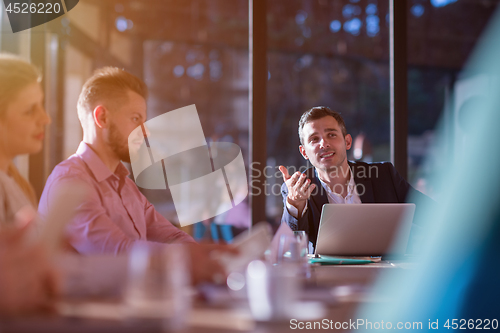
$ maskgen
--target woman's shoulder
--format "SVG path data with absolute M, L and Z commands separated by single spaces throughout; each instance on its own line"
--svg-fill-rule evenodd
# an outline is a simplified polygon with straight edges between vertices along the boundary
M 3 171 L 0 171 L 0 192 L 10 191 L 8 190 L 14 188 L 18 187 L 14 180 Z
M 24 192 L 22 190 L 15 180 L 6 173 L 2 171 L 0 171 L 0 192 L 4 192 L 4 195 L 18 197 L 16 196 L 21 196 L 25 198 Z
M 6 223 L 7 223 L 13 219 L 16 212 L 23 207 L 31 204 L 29 200 L 21 189 L 14 180 L 4 172 L 0 170 L 0 225 Z

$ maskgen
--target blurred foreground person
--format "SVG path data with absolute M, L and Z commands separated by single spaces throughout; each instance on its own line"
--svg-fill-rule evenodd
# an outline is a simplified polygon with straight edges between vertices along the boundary
M 36 211 L 36 197 L 31 185 L 19 173 L 12 161 L 17 155 L 37 153 L 42 149 L 45 127 L 51 122 L 43 106 L 44 95 L 40 83 L 40 74 L 34 66 L 12 55 L 0 54 L 0 316 L 28 313 L 50 308 L 53 303 L 57 285 L 54 272 L 48 262 L 40 245 L 28 245 L 26 238 Z
M 143 132 L 135 130 L 146 121 L 146 102 L 148 91 L 145 83 L 138 78 L 120 68 L 106 67 L 96 71 L 83 86 L 78 102 L 78 116 L 83 129 L 84 135 L 76 153 L 55 167 L 48 179 L 40 201 L 39 212 L 46 216 L 53 202 L 53 196 L 65 183 L 77 181 L 83 182 L 88 188 L 88 198 L 77 208 L 74 217 L 67 227 L 72 248 L 82 254 L 110 254 L 117 255 L 127 253 L 138 243 L 145 242 L 150 246 L 156 247 L 171 243 L 181 243 L 186 244 L 191 256 L 194 281 L 209 280 L 215 275 L 224 273 L 221 266 L 209 257 L 210 252 L 215 249 L 223 250 L 223 247 L 210 246 L 206 247 L 197 244 L 191 236 L 175 227 L 172 223 L 162 216 L 139 190 L 133 180 L 128 177 L 129 173 L 122 161 L 130 163 L 130 153 L 139 148 L 144 140 Z
M 370 304 L 360 311 L 358 317 L 372 322 L 391 322 L 394 329 L 397 322 L 422 323 L 421 327 L 427 331 L 473 330 L 496 329 L 500 328 L 500 289 L 498 285 L 500 270 L 498 259 L 500 252 L 500 149 L 500 132 L 497 127 L 500 122 L 500 63 L 500 10 L 490 20 L 486 34 L 480 40 L 471 60 L 460 78 L 469 84 L 479 77 L 487 79 L 488 86 L 472 87 L 471 91 L 481 91 L 481 103 L 475 104 L 474 111 L 464 115 L 467 131 L 462 138 L 463 147 L 456 156 L 442 157 L 447 170 L 440 170 L 432 180 L 433 187 L 438 189 L 443 199 L 437 209 L 427 209 L 422 218 L 429 226 L 429 235 L 417 269 L 401 270 L 400 275 L 392 271 L 381 275 L 375 290 L 378 295 L 392 300 L 383 304 Z M 438 142 L 445 146 L 448 141 L 446 126 L 442 126 Z M 370 327 L 363 326 L 366 331 L 371 331 Z
M 19 217 L 19 212 L 16 225 L 3 228 L 0 233 L 0 317 L 32 313 L 49 311 L 53 310 L 54 302 L 58 293 L 58 280 L 55 271 L 49 263 L 45 255 L 44 250 L 40 245 L 28 245 L 25 243 L 30 221 L 25 218 L 30 219 L 34 217 L 31 212 L 26 212 L 27 217 Z
M 4 225 L 9 221 L 14 221 L 15 213 L 23 207 L 30 206 L 36 209 L 36 197 L 31 185 L 20 174 L 12 162 L 17 155 L 37 153 L 42 149 L 46 124 L 50 124 L 50 119 L 43 106 L 44 96 L 40 83 L 41 78 L 37 69 L 28 63 L 14 56 L 2 54 L 0 58 L 0 204 L 0 225 Z

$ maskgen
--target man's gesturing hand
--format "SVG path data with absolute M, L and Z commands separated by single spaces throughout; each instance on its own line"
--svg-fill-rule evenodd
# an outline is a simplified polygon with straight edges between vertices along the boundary
M 278 168 L 282 173 L 284 181 L 288 189 L 287 201 L 292 205 L 298 209 L 298 217 L 300 217 L 305 206 L 307 200 L 316 186 L 315 184 L 311 184 L 311 180 L 307 178 L 303 173 L 297 172 L 290 176 L 287 169 L 282 165 Z

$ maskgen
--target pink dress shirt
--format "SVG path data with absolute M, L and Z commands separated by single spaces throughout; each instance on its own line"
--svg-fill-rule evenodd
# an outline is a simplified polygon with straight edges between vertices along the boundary
M 88 199 L 78 207 L 73 220 L 69 222 L 67 229 L 71 244 L 77 252 L 84 254 L 97 254 L 108 253 L 117 254 L 126 252 L 137 242 L 145 241 L 163 243 L 194 243 L 193 238 L 173 225 L 155 210 L 154 206 L 150 203 L 138 189 L 135 183 L 128 176 L 129 172 L 121 162 L 113 174 L 94 151 L 86 143 L 81 142 L 76 153 L 55 167 L 47 181 L 39 205 L 39 211 L 42 216 L 47 215 L 51 202 L 51 195 L 63 182 L 83 182 L 89 186 L 89 192 Z

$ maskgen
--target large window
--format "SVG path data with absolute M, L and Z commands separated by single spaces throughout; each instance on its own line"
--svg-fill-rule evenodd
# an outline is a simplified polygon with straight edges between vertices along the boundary
M 440 193 L 435 193 L 427 180 L 433 173 L 446 166 L 441 163 L 446 155 L 454 152 L 455 138 L 454 133 L 458 130 L 456 113 L 460 110 L 460 105 L 453 105 L 452 91 L 460 78 L 460 74 L 488 22 L 489 18 L 495 11 L 498 1 L 436 0 L 425 1 L 421 0 L 413 0 L 408 2 L 407 18 L 408 22 L 408 108 L 409 116 L 408 159 L 409 180 L 415 187 L 438 200 Z M 434 136 L 437 123 L 442 117 L 443 127 L 448 135 L 448 142 L 438 144 L 447 151 L 438 151 Z M 430 163 L 425 163 L 427 156 L 433 157 Z
M 144 79 L 150 89 L 149 118 L 187 105 L 196 104 L 207 141 L 232 141 L 241 147 L 248 173 L 252 172 L 249 148 L 250 118 L 249 109 L 250 72 L 249 59 L 249 0 L 106 0 L 80 0 L 77 7 L 66 15 L 29 32 L 15 34 L 3 33 L 0 37 L 1 50 L 33 57 L 32 47 L 42 34 L 46 42 L 38 45 L 38 65 L 46 64 L 47 90 L 47 105 L 53 120 L 44 160 L 36 159 L 33 163 L 43 162 L 47 174 L 54 165 L 74 152 L 81 137 L 81 130 L 76 118 L 76 101 L 82 84 L 96 68 L 109 65 L 122 67 Z M 275 167 L 282 165 L 297 169 L 308 165 L 298 152 L 297 124 L 301 113 L 314 106 L 325 105 L 341 113 L 356 144 L 347 156 L 351 159 L 370 161 L 390 160 L 390 133 L 389 0 L 267 0 L 267 14 L 257 19 L 267 21 L 267 160 L 268 190 L 266 215 L 269 221 L 279 221 L 282 213 L 282 201 L 279 190 L 282 180 Z M 426 184 L 427 177 L 440 167 L 439 160 L 440 152 L 434 148 L 434 129 L 445 109 L 444 123 L 451 132 L 447 149 L 454 150 L 457 113 L 458 107 L 449 93 L 461 79 L 460 72 L 497 5 L 498 0 L 407 0 L 408 89 L 408 179 L 418 189 L 437 197 Z M 176 221 L 176 213 L 168 191 L 145 191 L 148 197 L 167 218 Z M 425 157 L 431 154 L 437 156 L 435 164 L 424 164 Z M 29 179 L 41 190 L 45 179 Z M 1 23 L 3 31 L 9 27 L 3 12 Z M 249 211 L 247 207 L 239 212 L 249 222 Z M 24 168 L 27 175 L 39 165 Z
M 296 170 L 307 163 L 298 152 L 299 141 L 297 131 L 300 115 L 309 108 L 321 105 L 327 106 L 341 113 L 346 122 L 347 129 L 357 144 L 349 153 L 349 159 L 369 161 L 384 161 L 390 159 L 389 40 L 388 1 L 358 0 L 333 0 L 329 1 L 315 0 L 297 1 L 282 0 L 268 2 L 268 60 L 269 64 L 268 97 L 268 164 L 274 166 L 282 164 Z M 275 189 L 274 196 L 269 197 L 267 211 L 272 218 L 279 221 L 282 211 L 282 199 Z M 283 180 L 277 176 L 274 183 L 281 184 Z

